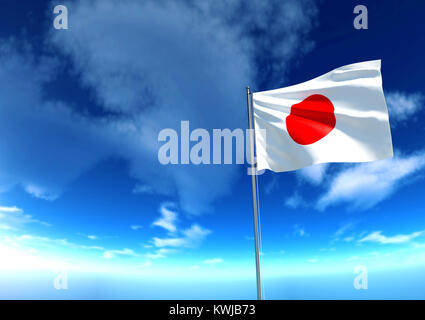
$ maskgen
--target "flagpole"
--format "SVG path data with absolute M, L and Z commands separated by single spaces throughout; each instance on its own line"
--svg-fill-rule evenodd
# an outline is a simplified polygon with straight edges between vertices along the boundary
M 249 133 L 250 149 L 251 169 L 252 195 L 253 212 L 254 228 L 255 255 L 256 267 L 257 300 L 262 300 L 261 283 L 260 263 L 259 250 L 258 223 L 257 205 L 256 170 L 256 166 L 254 162 L 255 150 L 255 142 L 253 138 L 255 134 L 253 130 L 252 119 L 253 121 L 251 100 L 252 96 L 249 85 L 246 87 L 247 95 L 248 121 Z

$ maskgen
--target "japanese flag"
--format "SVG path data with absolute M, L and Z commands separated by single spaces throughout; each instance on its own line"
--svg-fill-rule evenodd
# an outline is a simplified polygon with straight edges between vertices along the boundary
M 375 60 L 343 66 L 312 80 L 289 87 L 273 90 L 253 93 L 253 102 L 257 166 L 257 170 L 268 169 L 278 172 L 294 170 L 318 163 L 333 162 L 367 162 L 392 157 L 393 152 L 388 112 L 382 87 L 381 68 L 381 60 Z

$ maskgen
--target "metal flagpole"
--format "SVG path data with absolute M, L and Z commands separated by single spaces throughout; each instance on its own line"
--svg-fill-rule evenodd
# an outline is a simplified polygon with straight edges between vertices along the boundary
M 255 144 L 254 140 L 255 134 L 252 129 L 253 129 L 252 120 L 253 122 L 251 99 L 251 95 L 250 86 L 246 87 L 247 93 L 247 101 L 249 129 L 250 150 L 251 168 L 252 196 L 253 209 L 254 229 L 255 254 L 256 266 L 257 300 L 262 300 L 261 280 L 260 265 L 259 248 L 258 225 L 257 209 L 256 174 L 256 167 L 254 162 L 255 148 Z

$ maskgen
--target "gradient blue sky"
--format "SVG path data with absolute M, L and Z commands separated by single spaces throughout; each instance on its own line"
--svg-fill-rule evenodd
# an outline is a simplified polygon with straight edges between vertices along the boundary
M 189 120 L 192 128 L 242 128 L 246 126 L 245 86 L 250 84 L 254 91 L 272 89 L 306 81 L 343 65 L 373 59 L 382 59 L 383 85 L 389 107 L 395 158 L 374 163 L 320 165 L 289 173 L 267 173 L 259 177 L 264 277 L 267 298 L 425 298 L 425 221 L 423 199 L 425 160 L 423 114 L 424 96 L 423 87 L 425 36 L 416 23 L 423 18 L 425 3 L 418 1 L 361 2 L 369 9 L 369 30 L 355 30 L 353 25 L 355 1 L 234 1 L 230 3 L 189 1 L 94 1 L 1 1 L 0 24 L 0 298 L 255 298 L 255 276 L 250 179 L 243 165 L 194 166 L 190 165 L 161 166 L 157 159 L 159 131 L 164 128 L 179 128 L 181 120 Z M 59 3 L 67 5 L 69 12 L 69 30 L 54 30 L 52 8 Z M 361 264 L 369 270 L 369 288 L 366 292 L 353 289 L 354 267 Z M 55 291 L 52 279 L 63 269 L 69 273 L 69 290 Z

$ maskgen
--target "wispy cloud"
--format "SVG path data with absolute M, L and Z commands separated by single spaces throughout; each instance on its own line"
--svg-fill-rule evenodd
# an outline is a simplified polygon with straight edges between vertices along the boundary
M 162 203 L 159 210 L 160 211 L 161 217 L 153 222 L 152 225 L 161 227 L 169 231 L 170 232 L 176 232 L 177 230 L 175 223 L 177 219 L 177 214 L 176 212 L 171 210 L 170 208 L 174 207 L 174 203 Z
M 316 185 L 320 184 L 323 180 L 327 171 L 329 164 L 325 163 L 323 164 L 318 164 L 304 168 L 300 170 L 296 171 L 297 176 L 304 180 Z
M 135 252 L 131 249 L 125 248 L 121 250 L 111 250 L 105 251 L 103 255 L 105 257 L 103 258 L 110 259 L 116 257 L 117 255 L 124 256 L 136 256 Z
M 306 206 L 306 202 L 304 200 L 299 194 L 300 193 L 296 192 L 294 194 L 285 200 L 285 206 L 289 207 L 287 208 L 295 209 L 299 207 Z
M 27 224 L 33 223 L 40 224 L 46 226 L 52 226 L 49 223 L 36 219 L 31 215 L 25 214 L 23 210 L 15 206 L 11 207 L 6 207 L 2 206 L 0 209 L 0 229 L 7 230 L 16 230 L 21 229 Z
M 354 221 L 350 221 L 343 224 L 342 224 L 332 236 L 332 243 L 337 241 L 341 241 L 350 242 L 354 240 L 354 237 L 350 235 L 351 236 L 346 236 L 347 233 L 353 231 L 356 226 L 358 222 Z
M 217 264 L 225 262 L 224 261 L 224 260 L 220 258 L 214 258 L 210 259 L 207 259 L 202 262 L 205 264 L 209 264 L 209 265 L 213 264 Z
M 32 184 L 28 184 L 24 186 L 24 190 L 29 194 L 36 198 L 52 201 L 57 199 L 59 195 L 59 193 L 55 192 L 53 192 L 47 188 L 44 187 L 39 185 Z
M 79 244 L 69 241 L 65 238 L 60 239 L 41 236 L 30 234 L 21 234 L 23 235 L 6 236 L 3 240 L 16 246 L 24 245 L 28 247 L 36 249 L 41 247 L 50 248 L 58 247 L 61 248 L 65 247 L 80 250 L 85 250 L 106 251 L 103 247 L 99 246 L 87 245 Z
M 76 233 L 80 236 L 86 238 L 90 240 L 100 240 L 102 238 L 109 238 L 107 237 L 101 237 L 97 235 L 92 234 Z
M 0 206 L 0 212 L 14 213 L 18 212 L 22 212 L 22 209 L 15 207 L 17 206 L 9 207 Z
M 154 236 L 153 241 L 154 246 L 159 247 L 181 247 L 186 245 L 186 239 L 184 238 L 161 238 L 155 237 Z
M 332 178 L 329 182 L 327 192 L 317 201 L 317 209 L 323 210 L 332 205 L 342 202 L 350 203 L 357 208 L 367 209 L 372 207 L 385 199 L 394 192 L 395 189 L 400 186 L 400 183 L 413 174 L 424 168 L 425 164 L 425 152 L 420 153 L 408 156 L 397 155 L 391 159 L 355 165 L 341 171 Z
M 131 225 L 130 228 L 135 231 L 139 230 L 143 228 L 143 226 L 139 225 Z
M 21 234 L 23 235 L 4 236 L 0 238 L 0 242 L 8 245 L 13 248 L 18 248 L 22 250 L 38 252 L 50 252 L 58 250 L 60 252 L 68 252 L 63 249 L 77 250 L 75 251 L 78 252 L 89 251 L 96 252 L 96 256 L 102 257 L 108 259 L 116 258 L 120 256 L 123 257 L 139 257 L 139 254 L 128 248 L 120 249 L 107 249 L 102 246 L 96 245 L 90 245 L 75 243 L 70 241 L 65 238 L 53 238 L 29 234 Z
M 348 231 L 353 229 L 355 225 L 353 222 L 350 222 L 343 225 L 335 232 L 334 237 L 337 238 L 341 237 L 344 234 Z
M 424 105 L 425 99 L 424 95 L 420 93 L 391 92 L 386 94 L 386 99 L 389 110 L 389 114 L 391 118 L 391 123 L 393 126 L 398 123 L 407 119 L 422 109 Z
M 400 234 L 393 236 L 386 236 L 382 234 L 382 231 L 375 231 L 366 236 L 359 240 L 358 241 L 359 243 L 368 242 L 374 242 L 382 244 L 396 244 L 405 243 L 410 241 L 424 234 L 425 232 L 425 231 L 422 231 L 414 232 L 410 234 Z
M 169 254 L 178 252 L 176 251 L 178 250 L 164 248 L 160 248 L 153 253 L 146 253 L 144 256 L 145 258 L 150 259 L 157 259 L 164 258 Z
M 183 237 L 167 238 L 162 238 L 154 237 L 153 242 L 154 246 L 159 247 L 193 247 L 199 245 L 205 238 L 205 237 L 211 233 L 211 230 L 205 229 L 200 226 L 195 224 L 188 229 L 182 231 Z

